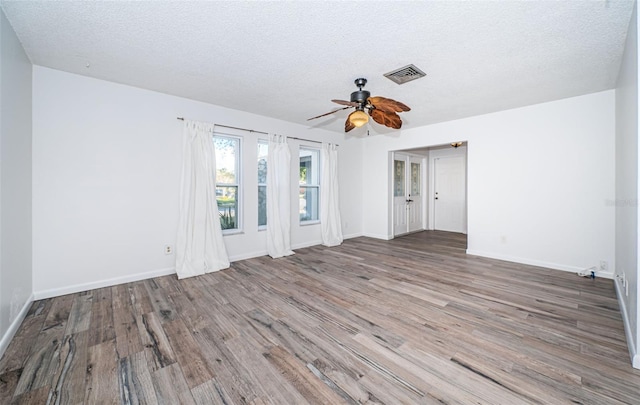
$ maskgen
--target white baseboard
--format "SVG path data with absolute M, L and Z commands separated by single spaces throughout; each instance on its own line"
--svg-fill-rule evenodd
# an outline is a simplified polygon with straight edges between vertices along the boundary
M 175 274 L 175 267 L 159 269 L 156 270 L 119 277 L 95 281 L 93 282 L 78 284 L 46 290 L 34 292 L 35 299 L 38 300 L 84 291 L 127 283 L 166 275 Z
M 343 235 L 343 240 L 355 238 L 363 236 L 363 234 L 361 233 L 352 233 L 354 234 Z
M 265 249 L 264 251 L 258 251 L 229 257 L 230 262 L 245 260 L 268 255 L 268 253 Z M 296 244 L 291 247 L 292 250 L 305 248 L 320 245 L 322 245 L 322 240 L 313 241 Z M 363 236 L 361 233 L 353 233 L 355 234 L 343 235 L 344 240 L 358 237 Z
M 529 265 L 576 273 L 577 273 L 586 269 L 574 266 L 565 265 L 549 262 L 535 260 L 499 254 L 470 249 L 466 249 L 466 254 L 500 260 Z M 596 276 L 613 280 L 613 273 L 602 273 L 598 272 Z
M 262 251 L 259 251 L 243 254 L 228 257 L 230 262 L 235 262 L 237 261 L 250 259 L 258 257 L 267 255 L 268 254 L 266 250 Z
M 34 300 L 34 294 L 32 294 L 27 300 L 16 317 L 10 325 L 7 331 L 5 332 L 0 341 L 0 358 L 3 356 L 10 343 L 22 322 L 26 316 Z
M 390 240 L 393 239 L 393 235 L 386 235 L 378 234 L 366 233 L 366 232 L 361 235 L 363 236 L 378 239 L 386 240 Z
M 293 250 L 297 249 L 300 249 L 313 246 L 320 245 L 322 244 L 322 240 L 316 240 L 318 241 L 313 241 L 301 243 L 293 245 L 292 244 L 292 248 Z
M 623 300 L 624 293 L 621 289 L 620 281 L 616 280 L 614 281 L 617 299 L 619 304 L 620 310 L 622 316 L 625 333 L 630 357 L 632 365 L 635 369 L 640 369 L 640 354 L 637 353 L 635 343 L 633 339 L 633 335 L 631 331 L 630 326 L 629 316 L 624 299 Z

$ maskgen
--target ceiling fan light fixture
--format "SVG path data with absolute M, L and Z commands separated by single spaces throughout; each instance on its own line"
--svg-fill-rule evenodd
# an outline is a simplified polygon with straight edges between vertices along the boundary
M 364 111 L 360 110 L 356 110 L 349 116 L 349 120 L 353 125 L 357 127 L 361 127 L 363 126 L 368 122 L 369 118 L 367 114 Z

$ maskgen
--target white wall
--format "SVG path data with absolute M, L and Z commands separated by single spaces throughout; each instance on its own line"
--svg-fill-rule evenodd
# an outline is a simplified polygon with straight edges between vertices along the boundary
M 175 245 L 178 210 L 182 122 L 175 118 L 180 117 L 303 138 L 339 143 L 341 208 L 344 235 L 357 236 L 361 232 L 361 139 L 346 139 L 343 135 L 172 96 L 35 66 L 33 76 L 33 272 L 35 297 L 40 298 L 174 272 L 175 256 L 164 255 L 163 247 L 168 244 Z M 243 234 L 224 236 L 231 260 L 266 254 L 265 233 L 257 231 L 256 134 L 244 132 L 244 171 L 245 225 Z M 292 243 L 294 248 L 320 243 L 320 225 L 299 227 L 295 211 L 292 215 Z M 297 156 L 298 141 L 290 141 L 293 157 Z
M 0 338 L 0 356 L 1 356 L 24 316 L 32 300 L 32 243 L 31 166 L 32 141 L 31 136 L 31 64 L 3 12 L 0 10 Z
M 610 268 L 614 268 L 614 210 L 611 202 L 614 197 L 614 133 L 614 90 L 599 93 L 412 129 L 385 136 L 369 137 L 364 144 L 364 202 L 364 234 L 372 237 L 391 238 L 389 218 L 389 151 L 444 144 L 460 140 L 468 140 L 468 248 L 470 253 L 565 270 L 576 270 L 599 265 L 600 260 L 608 261 Z
M 623 275 L 628 283 L 628 290 L 619 280 L 616 284 L 622 314 L 625 324 L 625 329 L 634 367 L 640 368 L 640 356 L 636 353 L 640 344 L 638 329 L 640 324 L 638 308 L 639 285 L 638 246 L 638 204 L 639 198 L 638 173 L 638 32 L 637 5 L 635 5 L 627 36 L 625 50 L 616 88 L 616 232 L 616 274 Z

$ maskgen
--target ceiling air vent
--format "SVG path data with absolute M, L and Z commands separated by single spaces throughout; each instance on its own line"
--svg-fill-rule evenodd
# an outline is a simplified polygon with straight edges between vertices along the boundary
M 388 73 L 384 74 L 384 76 L 398 84 L 403 84 L 416 79 L 426 76 L 426 74 L 414 65 L 411 64 L 404 67 L 395 70 Z

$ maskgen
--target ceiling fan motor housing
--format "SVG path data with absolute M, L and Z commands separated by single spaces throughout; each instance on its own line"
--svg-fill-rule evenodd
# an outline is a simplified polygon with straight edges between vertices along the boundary
M 361 90 L 351 93 L 351 95 L 350 102 L 356 102 L 362 104 L 366 102 L 366 101 L 370 96 L 370 92 L 365 90 Z
M 359 90 L 351 93 L 351 97 L 350 102 L 356 102 L 363 105 L 370 96 L 370 92 L 361 89 L 367 84 L 367 79 L 363 78 L 359 78 L 354 81 Z

